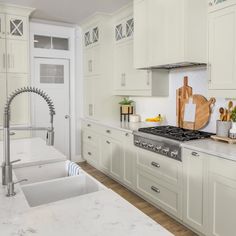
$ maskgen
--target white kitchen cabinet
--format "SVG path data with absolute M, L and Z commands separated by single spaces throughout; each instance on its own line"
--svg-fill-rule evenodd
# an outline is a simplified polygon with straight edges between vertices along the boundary
M 6 104 L 7 91 L 6 74 L 4 73 L 0 73 L 0 86 L 1 90 L 0 95 L 0 126 L 4 125 L 3 124 L 3 117 L 5 102 Z
M 110 145 L 111 143 L 108 139 L 107 137 L 102 137 L 101 140 L 101 152 L 100 167 L 102 171 L 108 174 L 110 173 L 110 172 L 111 166 L 110 168 L 111 163 L 112 149 L 112 145 Z
M 125 134 L 124 143 L 124 173 L 123 180 L 124 184 L 131 188 L 131 189 L 135 189 L 136 183 L 136 172 L 137 154 L 135 146 L 134 148 L 133 139 L 133 135 L 129 133 L 127 133 Z
M 209 15 L 209 37 L 208 41 L 209 49 L 209 64 L 208 69 L 209 73 L 209 95 L 213 96 L 222 97 L 235 97 L 236 83 L 236 19 L 236 4 L 217 11 L 211 12 Z
M 133 40 L 128 40 L 130 41 L 125 41 L 115 45 L 114 58 L 114 95 L 129 96 L 127 95 L 138 96 L 168 96 L 169 92 L 169 83 L 168 72 L 164 70 L 163 71 L 153 70 L 136 70 L 133 66 Z
M 5 15 L 0 13 L 0 38 L 5 38 L 6 37 L 5 24 Z
M 201 64 L 206 63 L 206 9 L 207 5 L 205 0 L 194 1 L 184 0 L 134 0 L 134 23 L 135 27 L 134 34 L 134 68 L 172 68 L 168 65 L 173 64 L 181 65 L 185 64 Z M 192 45 L 196 45 L 193 48 Z
M 124 155 L 123 142 L 118 140 L 112 139 L 111 141 L 107 140 L 109 146 L 110 144 L 111 148 L 111 165 L 110 174 L 116 179 L 120 181 L 123 181 L 124 167 Z
M 1 39 L 0 37 L 0 50 L 1 48 L 0 53 L 0 73 L 2 73 L 6 72 L 7 62 L 6 48 L 6 44 L 5 46 L 6 42 L 5 39 Z
M 201 233 L 206 234 L 207 232 L 208 219 L 207 218 L 207 208 L 208 204 L 207 193 L 207 187 L 208 171 L 207 166 L 209 155 L 205 154 L 188 149 L 183 149 L 183 171 L 184 175 L 183 182 L 183 220 L 185 223 Z
M 27 40 L 28 40 L 28 31 L 29 33 L 28 19 L 26 16 L 22 16 L 16 15 L 7 14 L 6 17 L 6 36 L 8 39 Z
M 210 160 L 209 169 L 210 178 L 209 179 L 209 215 L 210 223 L 209 221 L 210 230 L 209 235 L 216 236 L 228 236 L 235 235 L 236 210 L 236 206 L 235 202 L 236 196 L 236 163 L 232 161 L 221 159 L 213 156 Z
M 28 58 L 28 45 L 27 41 L 15 40 L 7 40 L 7 72 L 10 73 L 22 73 L 27 74 L 28 72 L 29 63 Z
M 99 75 L 100 71 L 100 54 L 99 50 L 100 50 L 99 46 L 95 46 L 90 48 L 89 48 L 84 51 L 84 74 L 86 77 L 91 76 L 95 76 Z

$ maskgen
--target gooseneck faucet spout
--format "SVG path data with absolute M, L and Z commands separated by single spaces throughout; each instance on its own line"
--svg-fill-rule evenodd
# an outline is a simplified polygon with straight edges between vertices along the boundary
M 3 125 L 4 133 L 4 161 L 2 165 L 2 184 L 12 186 L 12 165 L 15 161 L 11 162 L 10 159 L 10 110 L 11 104 L 14 99 L 19 95 L 23 93 L 32 93 L 36 94 L 40 96 L 45 100 L 48 105 L 49 109 L 50 121 L 50 127 L 46 128 L 29 127 L 16 129 L 17 130 L 46 130 L 47 132 L 46 143 L 51 146 L 54 145 L 54 135 L 53 118 L 55 114 L 55 109 L 52 101 L 48 95 L 43 91 L 37 88 L 31 87 L 26 87 L 15 90 L 11 95 L 10 95 L 5 106 L 4 111 L 4 127 Z M 14 189 L 11 191 L 14 192 Z

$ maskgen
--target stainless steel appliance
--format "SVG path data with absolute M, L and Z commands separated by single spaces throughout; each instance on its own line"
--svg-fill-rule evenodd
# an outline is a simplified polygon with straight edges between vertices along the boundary
M 172 126 L 159 126 L 155 127 L 141 128 L 139 130 L 134 132 L 134 145 L 141 148 L 151 151 L 176 160 L 180 161 L 182 160 L 181 153 L 181 143 L 187 141 L 208 138 L 214 134 L 210 133 L 201 131 L 191 130 L 181 128 Z

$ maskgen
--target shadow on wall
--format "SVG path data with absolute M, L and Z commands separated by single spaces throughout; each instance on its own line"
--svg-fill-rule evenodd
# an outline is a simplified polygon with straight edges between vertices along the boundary
M 135 101 L 136 105 L 136 113 L 141 115 L 142 121 L 143 121 L 148 117 L 152 117 L 162 113 L 166 118 L 166 123 L 170 125 L 176 125 L 176 90 L 183 85 L 183 80 L 184 76 L 189 76 L 189 84 L 193 89 L 193 94 L 200 94 L 206 97 L 208 97 L 207 93 L 208 87 L 207 72 L 205 68 L 197 68 L 190 70 L 185 69 L 179 70 L 181 69 L 171 71 L 169 77 L 170 82 L 169 87 L 169 97 L 164 98 L 154 97 L 150 98 L 138 97 L 132 97 L 131 99 Z M 216 132 L 216 120 L 218 119 L 219 115 L 218 111 L 221 106 L 226 106 L 226 101 L 222 98 L 216 98 L 216 103 L 213 109 L 213 112 L 209 123 L 203 130 L 210 132 Z

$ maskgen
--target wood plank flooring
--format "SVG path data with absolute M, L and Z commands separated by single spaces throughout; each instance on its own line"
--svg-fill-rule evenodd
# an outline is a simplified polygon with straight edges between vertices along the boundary
M 82 169 L 88 173 L 96 179 L 107 187 L 111 189 L 121 196 L 133 205 L 151 218 L 158 223 L 168 230 L 173 234 L 177 236 L 196 236 L 196 234 L 191 231 L 173 219 L 163 212 L 153 206 L 138 196 L 127 189 L 123 186 L 118 183 L 104 174 L 87 163 L 85 162 L 81 162 L 83 163 L 79 163 Z

